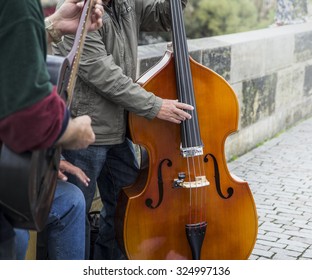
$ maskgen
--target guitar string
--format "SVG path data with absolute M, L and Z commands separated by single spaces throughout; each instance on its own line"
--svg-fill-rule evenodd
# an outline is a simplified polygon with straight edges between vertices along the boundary
M 72 48 L 68 56 L 72 61 L 72 68 L 69 79 L 67 87 L 68 100 L 67 106 L 70 107 L 76 80 L 76 74 L 78 70 L 79 65 L 80 64 L 76 62 L 80 60 L 80 59 L 86 34 L 85 29 L 86 31 L 86 25 L 91 13 L 91 8 L 93 4 L 93 0 L 85 0 L 84 5 L 80 19 L 79 26 L 78 24 L 78 29 L 81 32 L 79 37 L 75 37 L 74 43 Z

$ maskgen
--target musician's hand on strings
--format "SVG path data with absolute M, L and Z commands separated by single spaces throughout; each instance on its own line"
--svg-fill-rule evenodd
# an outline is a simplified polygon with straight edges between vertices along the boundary
M 159 112 L 158 111 L 157 118 L 179 124 L 187 119 L 191 119 L 191 115 L 184 110 L 192 110 L 195 108 L 194 107 L 188 104 L 182 103 L 177 100 L 175 100 L 163 99 L 163 102 Z
M 87 187 L 90 181 L 90 180 L 87 176 L 80 168 L 73 165 L 69 162 L 65 160 L 61 160 L 58 174 L 58 178 L 63 181 L 67 181 L 68 178 L 67 177 L 64 173 L 68 173 L 74 175 Z
M 60 35 L 71 34 L 75 34 L 78 27 L 79 22 L 82 9 L 84 5 L 84 1 L 78 0 L 65 0 L 64 2 L 56 12 L 47 18 L 53 23 L 53 27 Z M 102 26 L 103 22 L 102 23 L 102 18 L 104 11 L 102 4 L 102 0 L 94 0 L 93 8 L 92 11 L 89 22 L 87 23 L 87 27 L 88 31 L 93 31 L 98 29 Z

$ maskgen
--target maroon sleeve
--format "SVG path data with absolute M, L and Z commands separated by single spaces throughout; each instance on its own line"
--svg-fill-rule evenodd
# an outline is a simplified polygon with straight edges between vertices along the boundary
M 9 148 L 18 153 L 31 150 L 51 147 L 64 130 L 64 118 L 67 114 L 67 109 L 65 103 L 56 92 L 56 87 L 53 87 L 52 93 L 37 103 L 23 110 L 17 112 L 10 116 L 0 120 L 0 129 L 1 141 L 6 144 Z

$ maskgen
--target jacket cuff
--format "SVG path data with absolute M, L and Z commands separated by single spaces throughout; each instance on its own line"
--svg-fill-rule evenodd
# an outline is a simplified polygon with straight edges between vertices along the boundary
M 159 112 L 162 105 L 163 100 L 160 97 L 156 96 L 155 95 L 155 100 L 154 105 L 146 117 L 148 119 L 154 119 L 157 115 Z

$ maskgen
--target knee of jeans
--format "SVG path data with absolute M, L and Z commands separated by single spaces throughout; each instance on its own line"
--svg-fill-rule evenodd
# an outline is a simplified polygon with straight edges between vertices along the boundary
M 74 186 L 72 188 L 68 188 L 67 197 L 66 202 L 67 200 L 68 205 L 71 205 L 80 210 L 79 212 L 84 213 L 85 213 L 85 205 L 86 205 L 84 196 L 82 192 L 78 187 Z
M 80 210 L 81 208 L 81 213 L 83 213 L 84 214 L 86 210 L 86 203 L 85 198 L 81 190 L 77 188 L 79 192 L 78 191 L 75 197 L 76 198 L 75 200 L 75 204 L 77 208 L 78 206 Z

